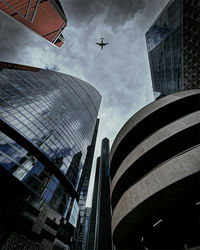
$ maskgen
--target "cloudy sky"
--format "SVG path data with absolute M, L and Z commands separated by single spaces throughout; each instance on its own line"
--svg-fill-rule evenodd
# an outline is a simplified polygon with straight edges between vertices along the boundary
M 105 137 L 109 137 L 111 146 L 115 137 L 125 122 L 135 113 L 154 99 L 151 83 L 151 79 L 145 40 L 145 33 L 162 9 L 167 4 L 168 0 L 60 0 L 68 20 L 67 26 L 63 32 L 66 41 L 64 46 L 60 49 L 58 49 L 5 14 L 0 11 L 0 60 L 5 61 L 52 69 L 78 77 L 90 83 L 98 89 L 102 96 L 102 101 L 99 114 L 100 122 L 96 151 L 94 161 L 94 166 L 96 162 L 96 157 L 100 154 L 101 140 Z M 102 51 L 96 44 L 101 36 L 109 43 Z

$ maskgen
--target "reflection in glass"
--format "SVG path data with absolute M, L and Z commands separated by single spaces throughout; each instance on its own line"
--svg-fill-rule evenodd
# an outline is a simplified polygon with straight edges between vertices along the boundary
M 181 46 L 182 42 L 181 33 L 181 20 L 182 16 L 181 11 L 181 1 L 175 1 L 167 8 L 163 12 L 152 26 L 146 33 L 146 38 L 147 46 L 149 57 L 151 72 L 153 86 L 153 90 L 157 92 L 161 93 L 161 96 L 171 94 L 181 90 L 183 90 L 183 84 L 181 76 L 182 64 L 182 53 Z

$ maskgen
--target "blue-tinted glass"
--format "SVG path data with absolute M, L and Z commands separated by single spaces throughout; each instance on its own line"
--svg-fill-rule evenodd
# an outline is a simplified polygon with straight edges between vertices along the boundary
M 82 168 L 86 157 L 87 149 L 91 142 L 101 98 L 98 92 L 89 84 L 71 76 L 59 73 L 44 70 L 32 71 L 9 69 L 2 69 L 0 76 L 0 105 L 2 118 L 24 136 L 37 147 L 59 167 L 62 173 L 66 175 L 74 186 L 76 188 L 80 179 Z M 44 165 L 15 142 L 6 137 L 2 134 L 0 144 L 0 157 L 1 165 L 4 167 L 27 186 L 36 194 L 41 196 L 45 201 L 49 203 L 60 211 L 64 210 L 65 204 L 63 196 L 64 192 L 64 188 L 56 181 L 54 176 L 47 169 Z
M 181 56 L 183 52 L 182 49 L 182 41 L 181 13 L 182 9 L 181 5 L 181 1 L 177 0 L 171 3 L 161 14 L 146 34 L 147 47 L 149 55 L 153 87 L 154 91 L 160 92 L 162 95 L 166 95 L 182 90 L 183 86 L 180 73 L 182 68 L 182 58 Z

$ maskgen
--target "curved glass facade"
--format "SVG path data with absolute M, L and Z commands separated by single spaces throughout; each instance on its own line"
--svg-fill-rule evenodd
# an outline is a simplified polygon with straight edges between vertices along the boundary
M 17 65 L 8 65 L 9 67 L 4 66 L 0 73 L 0 115 L 3 121 L 13 128 L 22 135 L 37 148 L 57 166 L 70 182 L 76 190 L 77 190 L 87 152 L 87 148 L 91 143 L 101 99 L 100 95 L 96 89 L 86 82 L 71 76 L 51 71 L 33 68 L 25 67 Z M 66 191 L 58 178 L 55 177 L 51 170 L 23 147 L 19 145 L 20 143 L 16 140 L 0 132 L 0 164 L 19 180 L 25 184 L 34 193 L 48 203 L 62 215 L 65 213 L 68 199 Z

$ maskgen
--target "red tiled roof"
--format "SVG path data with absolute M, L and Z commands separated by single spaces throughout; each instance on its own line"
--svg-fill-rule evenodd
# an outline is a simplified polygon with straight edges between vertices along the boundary
M 59 8 L 55 1 L 53 0 L 0 0 L 0 9 L 17 20 L 49 41 L 57 46 L 57 47 L 61 47 L 64 43 L 64 39 L 59 39 L 62 31 L 66 26 L 67 21 L 63 13 Z

